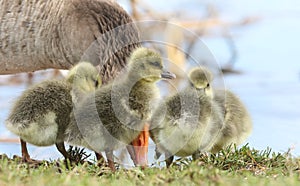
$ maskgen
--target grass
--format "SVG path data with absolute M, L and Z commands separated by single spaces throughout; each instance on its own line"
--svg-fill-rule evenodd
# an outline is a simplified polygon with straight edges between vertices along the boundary
M 96 166 L 95 164 L 85 163 L 67 169 L 63 161 L 43 162 L 43 164 L 35 168 L 27 164 L 20 164 L 18 159 L 10 159 L 5 156 L 0 157 L 0 185 L 57 185 L 61 186 L 66 185 L 144 185 L 168 185 L 166 184 L 176 185 L 242 185 L 300 185 L 300 159 L 291 157 L 290 153 L 275 153 L 268 149 L 261 151 L 252 149 L 247 145 L 239 149 L 231 150 L 227 149 L 216 154 L 201 154 L 197 160 L 192 161 L 188 158 L 186 158 L 175 161 L 170 169 L 153 167 L 142 170 L 139 168 L 134 168 L 129 170 L 120 169 L 113 174 L 106 166 Z

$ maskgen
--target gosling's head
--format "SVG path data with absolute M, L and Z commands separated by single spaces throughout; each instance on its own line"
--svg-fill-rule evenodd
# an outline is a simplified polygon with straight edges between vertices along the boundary
M 153 82 L 157 81 L 161 79 L 171 79 L 176 78 L 175 74 L 172 73 L 165 70 L 164 70 L 161 56 L 156 52 L 150 49 L 141 47 L 135 50 L 131 55 L 129 61 L 129 76 L 137 80 L 141 80 L 149 82 Z
M 88 92 L 93 91 L 97 88 L 101 86 L 102 82 L 101 78 L 97 69 L 91 63 L 87 62 L 80 62 L 72 68 L 69 72 L 66 79 L 70 83 L 75 87 L 84 92 Z
M 205 94 L 212 97 L 213 95 L 210 85 L 213 79 L 213 76 L 211 72 L 207 69 L 203 67 L 199 67 L 192 69 L 189 73 L 188 78 L 191 86 L 195 88 L 198 91 L 204 91 Z

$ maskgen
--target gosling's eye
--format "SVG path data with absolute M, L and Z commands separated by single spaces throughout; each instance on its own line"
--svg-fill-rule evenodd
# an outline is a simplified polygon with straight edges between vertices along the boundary
M 210 87 L 210 85 L 211 84 L 207 83 L 207 87 Z
M 98 87 L 99 83 L 98 80 L 94 80 L 95 86 L 96 87 Z
M 152 65 L 157 67 L 161 67 L 161 63 L 157 61 L 151 63 Z

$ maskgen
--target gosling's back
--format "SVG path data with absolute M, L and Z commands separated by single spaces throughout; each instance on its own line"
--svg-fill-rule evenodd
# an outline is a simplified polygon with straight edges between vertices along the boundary
M 211 151 L 215 153 L 229 145 L 233 143 L 239 145 L 245 141 L 245 140 L 250 134 L 252 130 L 252 122 L 249 114 L 245 106 L 239 98 L 234 94 L 230 91 L 226 90 L 214 90 L 214 100 L 219 106 L 222 110 L 222 114 L 224 118 L 224 122 L 225 126 L 219 139 L 216 143 Z

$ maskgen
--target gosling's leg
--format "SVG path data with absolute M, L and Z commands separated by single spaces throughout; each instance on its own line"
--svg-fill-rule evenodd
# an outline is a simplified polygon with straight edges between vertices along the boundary
M 95 154 L 98 164 L 97 163 L 98 166 L 103 165 L 101 164 L 105 162 L 103 157 L 102 154 L 95 151 Z
M 71 158 L 68 152 L 66 151 L 65 147 L 64 142 L 59 142 L 55 144 L 57 149 L 58 149 L 59 152 L 63 155 L 66 160 L 69 159 L 71 162 Z
M 201 152 L 202 151 L 198 150 L 196 152 L 192 154 L 193 161 L 194 160 L 199 159 L 201 156 Z
M 25 162 L 32 162 L 32 161 L 28 152 L 27 147 L 27 143 L 20 138 L 21 145 L 22 161 Z M 32 85 L 33 79 L 33 74 L 34 73 L 31 72 L 27 73 L 27 86 L 28 86 Z
M 107 158 L 108 164 L 110 168 L 113 172 L 117 170 L 116 169 L 114 163 L 113 151 L 111 150 L 106 150 L 105 153 Z
M 133 143 L 130 143 L 130 144 L 126 146 L 128 152 L 135 166 L 137 166 L 137 160 L 134 147 L 133 148 Z
M 95 152 L 96 157 L 98 161 L 101 160 L 103 160 L 104 159 L 101 153 Z
M 165 156 L 166 160 L 165 160 L 167 168 L 169 168 L 173 161 L 174 157 L 171 153 L 167 152 L 166 154 L 165 152 Z
M 32 161 L 28 152 L 27 147 L 27 143 L 20 138 L 21 147 L 22 159 L 23 162 L 30 162 Z

